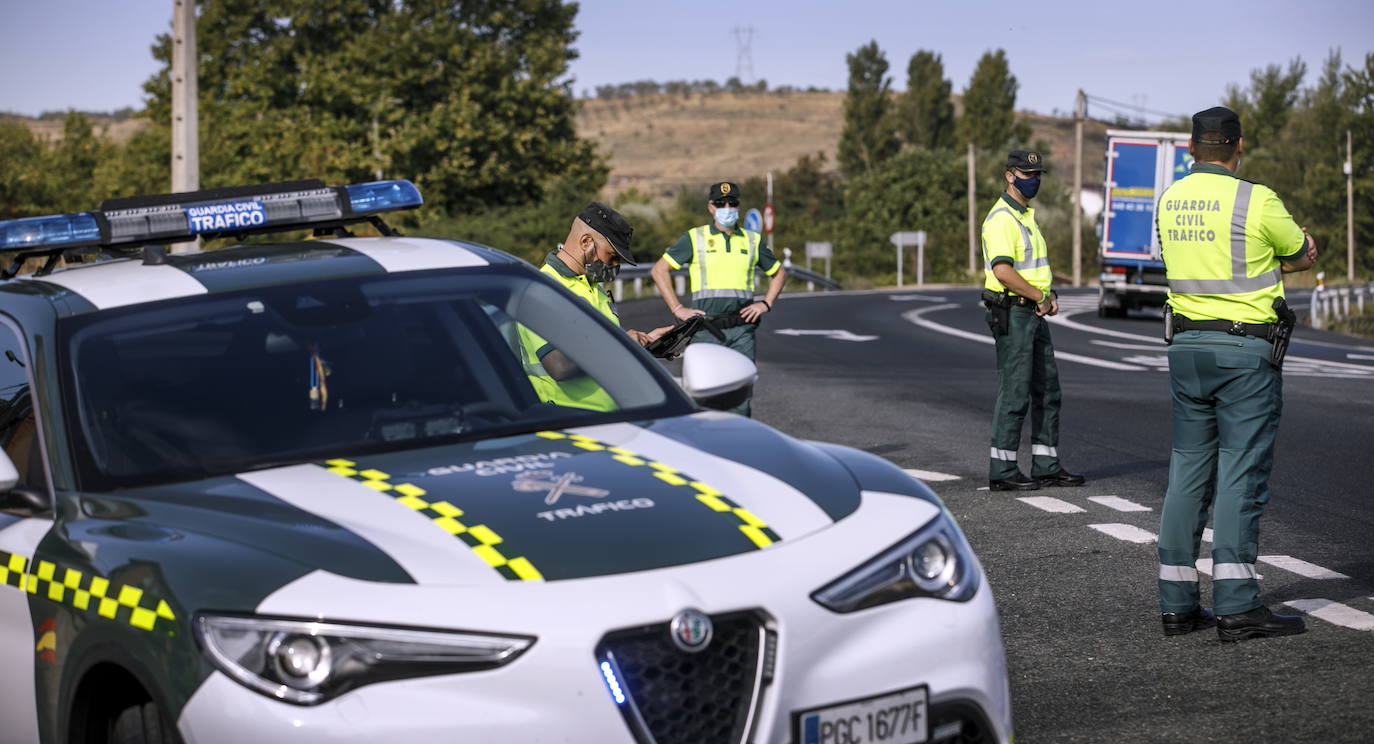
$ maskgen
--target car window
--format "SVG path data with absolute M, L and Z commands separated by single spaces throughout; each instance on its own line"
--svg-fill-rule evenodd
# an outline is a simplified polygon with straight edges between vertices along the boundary
M 685 412 L 692 407 L 658 366 L 580 300 L 524 271 L 391 274 L 227 292 L 133 306 L 65 319 L 59 325 L 64 397 L 79 418 L 74 449 L 82 488 L 99 490 L 189 479 L 372 450 L 399 449 L 481 437 Z M 539 365 L 560 354 L 560 380 Z
M 27 369 L 27 357 L 22 340 L 8 324 L 0 324 L 0 445 L 12 462 L 19 474 L 18 486 L 41 489 L 46 488 L 46 479 L 43 467 Z

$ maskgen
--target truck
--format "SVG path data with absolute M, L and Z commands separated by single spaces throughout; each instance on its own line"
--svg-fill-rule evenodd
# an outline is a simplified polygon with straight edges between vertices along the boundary
M 1099 255 L 1100 269 L 1098 314 L 1102 317 L 1126 317 L 1131 310 L 1164 306 L 1167 297 L 1168 286 L 1154 222 L 1155 209 L 1163 190 L 1189 172 L 1193 159 L 1187 148 L 1190 135 L 1186 133 L 1108 129 L 1107 136 L 1104 194 Z

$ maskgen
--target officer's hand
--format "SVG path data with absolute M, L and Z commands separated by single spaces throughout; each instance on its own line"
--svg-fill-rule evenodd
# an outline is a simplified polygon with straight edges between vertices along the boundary
M 740 310 L 739 315 L 746 321 L 750 323 L 757 323 L 761 315 L 769 311 L 768 307 L 763 301 L 758 301 L 746 306 Z
M 675 327 L 671 325 L 657 328 L 652 330 L 646 334 L 649 344 L 657 340 L 667 332 L 673 329 Z
M 1309 234 L 1305 226 L 1302 230 L 1305 236 L 1307 246 L 1306 257 L 1309 261 L 1315 261 L 1318 255 L 1318 251 L 1314 237 Z
M 1059 311 L 1059 307 L 1056 294 L 1050 294 L 1050 310 L 1045 314 L 1051 316 L 1056 315 Z
M 702 315 L 706 314 L 702 310 L 688 307 L 684 305 L 679 305 L 671 311 L 675 318 L 681 321 L 685 321 L 696 315 Z
M 637 343 L 641 346 L 647 346 L 653 339 L 650 334 L 648 334 L 632 329 L 626 329 L 626 333 Z

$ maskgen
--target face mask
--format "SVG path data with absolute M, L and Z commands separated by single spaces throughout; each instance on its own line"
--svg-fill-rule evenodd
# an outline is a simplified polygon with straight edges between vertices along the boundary
M 614 267 L 602 261 L 598 258 L 584 264 L 585 276 L 591 284 L 613 281 L 618 273 L 618 267 Z
M 739 215 L 738 207 L 717 207 L 715 214 L 715 220 L 720 227 L 731 228 L 736 225 Z
M 1040 185 L 1040 178 L 1038 177 L 1027 179 L 1018 178 L 1014 176 L 1013 180 L 1013 184 L 1022 195 L 1028 200 L 1034 198 Z

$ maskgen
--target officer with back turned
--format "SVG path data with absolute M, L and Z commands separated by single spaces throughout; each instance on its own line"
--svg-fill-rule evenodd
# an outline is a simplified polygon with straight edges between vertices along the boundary
M 995 342 L 999 382 L 991 442 L 989 481 L 991 490 L 1034 490 L 1044 486 L 1081 486 L 1086 478 L 1062 469 L 1057 451 L 1061 394 L 1052 340 L 1046 318 L 1058 312 L 1057 298 L 1051 288 L 1052 276 L 1045 242 L 1028 204 L 1038 191 L 1044 167 L 1040 154 L 1029 150 L 1014 150 L 1009 154 L 1004 172 L 1006 188 L 986 217 L 981 230 L 986 277 L 983 298 Z M 1028 413 L 1031 419 L 1032 477 L 1028 478 L 1018 469 L 1017 456 L 1024 421 Z
M 1160 604 L 1165 635 L 1176 635 L 1216 625 L 1220 639 L 1228 641 L 1301 633 L 1305 628 L 1302 617 L 1275 615 L 1260 601 L 1256 567 L 1259 520 L 1270 495 L 1267 487 L 1282 402 L 1281 362 L 1294 317 L 1285 302 L 1281 273 L 1306 271 L 1316 261 L 1316 243 L 1296 224 L 1272 189 L 1234 176 L 1244 147 L 1239 116 L 1228 108 L 1216 107 L 1194 114 L 1189 149 L 1196 161 L 1188 174 L 1163 192 L 1156 214 L 1156 226 L 1170 289 L 1165 317 L 1174 427 L 1169 482 L 1162 513 L 1158 544 Z M 1209 508 L 1213 518 L 1212 581 L 1215 616 L 1200 604 L 1196 562 Z

